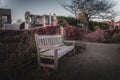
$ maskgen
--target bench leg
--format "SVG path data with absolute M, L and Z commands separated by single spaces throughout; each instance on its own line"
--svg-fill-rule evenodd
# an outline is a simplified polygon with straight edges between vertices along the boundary
M 75 47 L 73 50 L 73 55 L 75 55 Z
M 54 60 L 55 70 L 57 73 L 58 69 L 58 53 L 57 52 L 59 51 L 55 50 L 54 53 L 55 57 Z
M 40 69 L 40 64 L 41 60 L 40 62 L 40 56 L 38 51 L 37 53 L 37 59 L 38 65 L 38 69 Z
M 56 59 L 54 61 L 55 69 L 56 73 L 58 70 L 58 59 Z
M 75 55 L 75 43 L 73 43 L 74 48 L 73 51 L 73 55 Z

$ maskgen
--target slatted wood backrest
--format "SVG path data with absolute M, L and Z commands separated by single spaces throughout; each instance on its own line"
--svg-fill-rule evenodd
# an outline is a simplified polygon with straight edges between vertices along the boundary
M 41 35 L 35 34 L 35 41 L 38 48 L 38 46 L 40 47 L 44 46 L 42 47 L 47 46 L 52 46 L 60 44 L 64 43 L 63 42 L 63 40 L 62 35 Z

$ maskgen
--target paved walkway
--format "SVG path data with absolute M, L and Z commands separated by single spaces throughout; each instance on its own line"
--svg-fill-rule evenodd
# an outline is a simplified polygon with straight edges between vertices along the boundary
M 120 80 L 120 44 L 110 44 L 94 43 L 86 43 L 86 50 L 85 52 L 81 54 L 82 53 L 77 54 L 74 56 L 67 56 L 63 58 L 60 62 L 60 66 L 59 71 L 58 73 L 54 73 L 50 76 L 49 80 Z

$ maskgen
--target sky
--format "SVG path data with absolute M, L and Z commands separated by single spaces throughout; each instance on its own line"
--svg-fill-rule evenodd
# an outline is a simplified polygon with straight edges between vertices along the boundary
M 54 14 L 61 16 L 59 15 L 64 16 L 73 16 L 73 14 L 72 14 L 68 11 L 63 8 L 60 4 L 62 2 L 67 2 L 70 0 L 0 0 L 2 4 L 2 7 L 6 8 L 5 7 L 12 9 L 12 20 L 13 22 L 17 20 L 17 19 L 21 19 L 24 20 L 24 15 L 26 11 L 28 11 L 32 14 L 43 15 L 43 14 L 47 14 L 52 13 L 50 14 L 56 13 Z M 117 4 L 118 5 L 114 8 L 115 10 L 115 11 L 119 12 L 120 10 L 120 0 L 114 0 Z M 116 21 L 120 20 L 120 12 L 116 18 L 115 17 Z M 1 8 L 1 3 L 0 6 Z
M 6 7 L 11 8 L 12 10 L 12 20 L 14 21 L 18 19 L 19 19 L 19 18 L 24 20 L 24 15 L 26 11 L 28 11 L 32 14 L 42 15 L 45 14 L 49 14 L 49 13 L 53 14 L 55 13 L 57 15 L 72 16 L 73 16 L 72 14 L 63 8 L 60 4 L 61 1 L 64 1 L 62 0 L 1 0 L 3 6 Z

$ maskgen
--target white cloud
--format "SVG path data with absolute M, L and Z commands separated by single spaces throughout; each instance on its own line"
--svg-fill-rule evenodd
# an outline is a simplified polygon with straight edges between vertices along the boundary
M 114 0 L 116 3 L 116 7 L 115 5 L 114 9 L 117 13 L 118 16 L 116 16 L 115 21 L 119 21 L 120 19 L 120 0 Z

